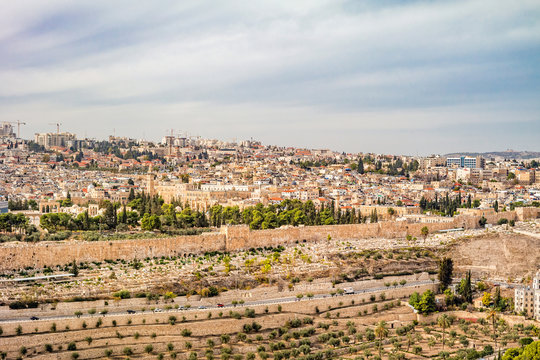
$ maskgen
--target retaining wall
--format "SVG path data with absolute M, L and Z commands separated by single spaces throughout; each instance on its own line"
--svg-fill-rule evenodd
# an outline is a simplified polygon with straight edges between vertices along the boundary
M 480 217 L 458 215 L 449 222 L 433 223 L 411 223 L 395 221 L 388 221 L 370 224 L 360 224 L 290 227 L 268 230 L 259 230 L 253 231 L 244 225 L 222 227 L 219 232 L 190 236 L 181 236 L 166 238 L 102 241 L 91 242 L 85 241 L 68 241 L 27 243 L 13 242 L 0 244 L 0 271 L 29 267 L 34 268 L 42 268 L 48 266 L 64 265 L 73 261 L 86 262 L 123 259 L 128 260 L 150 257 L 173 256 L 210 251 L 235 251 L 252 248 L 292 244 L 297 241 L 316 242 L 331 238 L 337 240 L 376 238 L 380 241 L 392 238 L 404 238 L 408 235 L 419 237 L 424 226 L 428 228 L 430 233 L 442 230 L 462 227 L 467 229 L 476 228 Z M 511 220 L 525 220 L 540 216 L 538 209 L 520 208 L 515 211 L 509 211 L 488 216 L 487 223 L 496 224 L 499 219 L 504 218 Z

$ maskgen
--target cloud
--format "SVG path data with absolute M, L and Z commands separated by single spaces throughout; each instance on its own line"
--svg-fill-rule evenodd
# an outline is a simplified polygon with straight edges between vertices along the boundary
M 145 128 L 148 119 L 154 119 L 146 136 L 157 136 L 181 117 L 181 126 L 206 136 L 233 137 L 259 136 L 269 143 L 283 142 L 283 127 L 291 134 L 291 144 L 336 148 L 345 144 L 350 151 L 362 151 L 369 143 L 355 145 L 356 135 L 366 131 L 414 131 L 438 136 L 450 124 L 487 124 L 496 128 L 499 124 L 518 120 L 529 123 L 540 123 L 538 99 L 540 94 L 540 4 L 536 1 L 522 0 L 510 2 L 477 0 L 449 2 L 342 2 L 324 1 L 265 2 L 186 2 L 166 1 L 146 3 L 97 1 L 83 5 L 65 1 L 11 3 L 0 15 L 0 115 L 10 119 L 26 112 L 29 124 L 45 124 L 60 116 L 77 131 L 90 116 L 97 116 L 120 129 Z M 391 152 L 409 152 L 395 134 L 372 144 Z M 418 146 L 420 152 L 438 152 L 433 143 Z M 91 130 L 95 136 L 107 136 L 111 130 L 105 127 Z M 342 135 L 328 138 L 327 134 L 341 131 Z M 503 144 L 506 133 L 496 137 Z

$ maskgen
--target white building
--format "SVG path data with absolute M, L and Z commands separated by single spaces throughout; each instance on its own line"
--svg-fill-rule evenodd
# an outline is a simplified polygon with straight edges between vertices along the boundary
M 538 320 L 540 320 L 540 272 L 539 270 L 533 280 L 532 288 L 528 287 L 517 288 L 515 291 L 515 311 L 519 313 L 523 312 L 527 313 L 528 316 L 533 317 Z

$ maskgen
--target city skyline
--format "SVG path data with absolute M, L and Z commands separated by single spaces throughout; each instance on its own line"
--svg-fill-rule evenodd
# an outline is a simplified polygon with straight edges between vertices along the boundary
M 531 0 L 510 3 L 478 1 L 389 3 L 313 2 L 286 4 L 274 3 L 180 4 L 164 2 L 149 5 L 99 2 L 85 4 L 57 1 L 31 4 L 8 4 L 0 16 L 0 82 L 0 121 L 22 120 L 28 124 L 20 130 L 24 138 L 32 138 L 34 132 L 55 132 L 51 123 L 62 123 L 62 130 L 90 137 L 105 138 L 115 130 L 117 135 L 158 140 L 171 128 L 208 138 L 225 140 L 254 138 L 266 144 L 313 148 L 329 148 L 337 151 L 416 154 L 503 150 L 509 148 L 536 151 L 540 131 L 539 86 L 540 4 Z

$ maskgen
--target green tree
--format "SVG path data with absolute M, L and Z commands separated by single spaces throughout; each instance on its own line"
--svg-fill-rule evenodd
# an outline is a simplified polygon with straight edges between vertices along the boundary
M 440 282 L 440 286 L 442 291 L 446 290 L 451 283 L 452 282 L 453 266 L 453 262 L 451 258 L 445 257 L 444 258 L 440 260 L 439 264 L 438 279 Z
M 79 274 L 79 270 L 77 265 L 76 260 L 73 260 L 71 270 L 71 272 L 76 278 Z
M 388 336 L 389 332 L 385 321 L 380 321 L 377 325 L 374 331 L 375 334 L 379 340 L 379 357 L 382 358 L 382 340 Z
M 426 226 L 425 226 L 421 228 L 421 233 L 424 238 L 424 240 L 426 239 L 429 233 L 429 228 Z
M 358 159 L 357 172 L 360 174 L 364 174 L 364 165 L 363 160 L 361 157 Z
M 443 351 L 444 349 L 445 342 L 445 338 L 446 328 L 447 328 L 451 326 L 451 320 L 447 314 L 442 314 L 442 315 L 438 317 L 437 321 L 438 325 L 442 328 L 443 332 L 442 345 Z
M 468 271 L 465 278 L 461 280 L 458 290 L 458 292 L 461 296 L 465 302 L 472 303 L 472 290 L 471 277 L 471 273 L 472 272 Z
M 492 324 L 493 334 L 493 339 L 495 343 L 495 347 L 497 347 L 497 343 L 496 326 L 496 322 L 498 318 L 496 309 L 494 308 L 492 309 L 491 309 L 487 317 L 488 320 L 491 320 Z
M 423 314 L 429 314 L 435 311 L 436 310 L 435 295 L 431 290 L 428 290 L 422 294 L 422 297 L 418 305 L 418 311 Z

